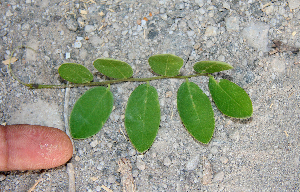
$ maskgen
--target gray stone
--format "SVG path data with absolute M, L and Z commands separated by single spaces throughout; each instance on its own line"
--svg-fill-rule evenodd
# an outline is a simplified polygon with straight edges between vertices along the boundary
M 142 161 L 142 159 L 138 158 L 136 164 L 136 165 L 139 170 L 145 170 L 146 166 L 145 162 Z
M 164 165 L 166 166 L 170 166 L 172 162 L 171 161 L 169 157 L 166 157 L 164 160 Z
M 238 130 L 235 131 L 235 132 L 230 135 L 230 138 L 236 141 L 237 143 L 239 141 L 240 135 Z
M 195 170 L 198 166 L 200 159 L 200 155 L 197 155 L 193 157 L 186 163 L 186 169 L 189 170 Z
M 219 171 L 221 172 L 216 173 L 213 178 L 212 182 L 222 182 L 225 176 L 225 173 L 223 171 Z
M 274 71 L 277 72 L 281 73 L 285 71 L 286 66 L 284 65 L 286 65 L 284 61 L 283 61 L 277 56 L 276 56 L 272 58 L 271 62 L 271 66 Z
M 191 37 L 196 33 L 193 31 L 187 31 L 188 36 Z
M 165 8 L 160 8 L 159 11 L 160 14 L 164 14 L 165 12 Z
M 161 18 L 164 20 L 167 20 L 167 14 L 161 14 Z
M 114 175 L 110 175 L 108 178 L 108 182 L 111 183 L 115 183 L 116 181 L 116 177 Z
M 210 150 L 210 152 L 214 155 L 218 153 L 218 149 L 217 146 L 213 146 Z
M 90 145 L 90 146 L 94 148 L 95 147 L 98 145 L 98 140 L 95 140 L 91 142 Z
M 237 31 L 239 31 L 239 17 L 232 16 L 227 18 L 226 17 L 225 22 L 226 28 L 228 32 Z
M 77 31 L 78 27 L 78 25 L 76 21 L 74 20 L 76 19 L 67 19 L 65 23 L 67 28 L 71 31 Z
M 0 182 L 5 180 L 6 178 L 6 176 L 2 174 L 0 176 Z
M 242 33 L 243 37 L 246 38 L 246 39 L 250 46 L 251 46 L 256 49 L 264 52 L 268 52 L 269 50 L 268 44 L 269 40 L 268 37 L 269 25 L 266 24 L 261 22 L 254 23 L 252 22 L 249 26 L 244 29 Z
M 94 25 L 86 25 L 85 28 L 85 32 L 89 33 L 95 31 L 96 29 Z
M 228 162 L 228 158 L 224 156 L 222 156 L 221 155 L 220 160 L 223 164 L 227 164 Z
M 217 34 L 217 32 L 218 28 L 213 26 L 209 26 L 206 28 L 205 35 L 206 36 L 216 36 Z
M 294 9 L 298 8 L 300 5 L 300 1 L 298 0 L 288 0 L 289 7 L 291 10 Z
M 201 8 L 204 4 L 204 0 L 195 0 L 196 5 L 197 3 Z
M 109 56 L 109 55 L 108 51 L 106 51 L 103 53 L 103 57 L 108 58 Z

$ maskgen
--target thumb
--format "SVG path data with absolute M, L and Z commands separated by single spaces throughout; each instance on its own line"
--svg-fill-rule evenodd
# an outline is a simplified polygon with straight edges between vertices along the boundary
M 68 136 L 62 131 L 58 129 L 43 126 L 33 125 L 15 125 L 1 126 L 0 124 L 0 171 L 23 170 L 47 169 L 59 166 L 65 163 L 72 157 L 73 149 L 72 144 Z

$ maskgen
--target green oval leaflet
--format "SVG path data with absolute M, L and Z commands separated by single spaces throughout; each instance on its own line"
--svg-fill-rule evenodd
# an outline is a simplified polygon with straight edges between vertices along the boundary
M 87 138 L 99 132 L 104 124 L 107 120 L 112 111 L 113 105 L 113 96 L 109 88 L 104 87 L 100 86 L 88 90 L 77 100 L 74 106 L 70 116 L 70 131 L 73 138 L 78 139 L 82 139 Z
M 194 138 L 203 143 L 208 143 L 211 139 L 213 135 L 215 126 L 214 113 L 209 99 L 205 93 L 193 82 L 185 81 L 187 82 L 182 83 L 178 91 L 177 96 L 177 105 L 179 114 L 182 121 L 184 125 L 189 132 Z
M 183 65 L 183 59 L 177 56 L 170 54 L 159 54 L 157 55 L 151 56 L 148 60 L 149 64 L 154 72 L 160 75 L 165 76 L 171 77 L 176 76 L 179 74 L 179 71 Z
M 160 109 L 157 92 L 155 88 L 151 86 L 147 83 L 148 84 L 143 84 L 139 86 L 132 92 L 130 96 L 126 107 L 125 116 L 125 125 L 127 133 L 131 142 L 138 151 L 142 153 L 149 149 L 154 141 L 158 131 L 160 122 Z
M 216 61 L 201 61 L 196 63 L 195 63 L 194 67 L 193 67 L 196 72 L 201 73 L 213 73 L 222 71 L 232 69 L 234 68 L 229 64 L 224 62 Z
M 228 116 L 236 118 L 247 118 L 251 117 L 253 112 L 252 103 L 250 98 L 246 92 L 240 87 L 234 83 L 230 81 L 225 79 L 221 79 L 219 83 L 211 76 L 210 75 L 209 82 L 209 89 L 212 97 L 216 105 L 221 112 Z
M 99 58 L 101 59 L 96 59 L 93 64 L 96 69 L 101 73 L 109 77 L 117 79 L 125 79 L 130 77 L 133 75 L 133 71 L 130 65 L 125 62 L 119 60 L 107 58 Z
M 61 65 L 58 70 L 59 75 L 64 79 L 72 83 L 82 84 L 83 83 L 87 83 L 93 80 L 93 75 L 87 68 L 82 65 L 74 63 L 65 63 Z

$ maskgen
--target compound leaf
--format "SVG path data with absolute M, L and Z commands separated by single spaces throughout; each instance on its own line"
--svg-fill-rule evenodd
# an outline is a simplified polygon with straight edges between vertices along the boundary
M 229 64 L 224 62 L 216 61 L 202 61 L 195 63 L 194 68 L 195 71 L 199 73 L 213 73 L 222 71 L 232 69 L 233 67 Z
M 79 84 L 83 83 L 87 83 L 93 80 L 93 75 L 87 68 L 82 65 L 74 63 L 65 63 L 61 65 L 58 70 L 60 76 L 64 79 L 72 83 L 79 83 Z
M 156 73 L 163 76 L 169 76 L 167 77 L 177 76 L 179 73 L 180 68 L 183 66 L 183 59 L 177 56 L 170 54 L 158 54 L 160 55 L 155 55 L 150 57 L 148 61 L 150 66 L 151 66 L 151 69 Z
M 177 96 L 177 105 L 180 117 L 183 123 L 189 132 L 194 138 L 203 143 L 208 143 L 211 139 L 213 135 L 214 131 L 215 124 L 214 115 L 210 100 L 207 96 L 196 84 L 192 82 L 187 81 L 182 83 L 178 91 Z
M 160 122 L 160 109 L 157 92 L 155 88 L 151 86 L 147 83 L 148 84 L 143 84 L 137 87 L 131 94 L 129 98 L 125 113 L 125 126 L 130 140 L 134 146 L 139 152 L 143 153 L 150 148 L 157 134 Z
M 73 138 L 78 139 L 82 139 L 87 138 L 99 132 L 104 124 L 107 120 L 112 111 L 113 105 L 113 96 L 109 88 L 101 87 L 96 87 L 91 89 L 90 89 L 83 94 L 76 102 L 71 113 L 70 118 L 70 131 Z
M 133 75 L 133 71 L 130 65 L 125 62 L 122 61 L 109 58 L 103 58 L 95 60 L 93 64 L 96 69 L 103 74 L 109 77 L 117 79 L 125 79 L 130 77 Z
M 216 105 L 221 112 L 228 116 L 238 118 L 247 118 L 251 117 L 253 112 L 252 103 L 250 98 L 246 92 L 240 87 L 234 83 L 230 81 L 225 79 L 221 79 L 219 83 L 211 76 L 210 75 L 209 84 L 209 89 L 212 97 Z

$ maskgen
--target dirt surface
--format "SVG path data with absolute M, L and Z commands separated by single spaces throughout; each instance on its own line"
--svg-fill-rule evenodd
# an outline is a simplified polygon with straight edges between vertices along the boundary
M 19 49 L 14 55 L 18 60 L 12 66 L 14 74 L 26 83 L 50 84 L 61 84 L 57 69 L 62 63 L 71 62 L 83 64 L 95 74 L 94 81 L 100 81 L 101 77 L 93 67 L 92 62 L 99 57 L 108 57 L 121 60 L 130 64 L 134 71 L 134 77 L 146 77 L 153 76 L 147 61 L 150 55 L 169 53 L 182 57 L 185 62 L 180 74 L 186 75 L 193 74 L 193 63 L 203 60 L 215 60 L 224 61 L 234 66 L 232 70 L 213 75 L 218 79 L 226 78 L 243 87 L 252 99 L 254 112 L 252 118 L 245 120 L 232 119 L 221 114 L 213 103 L 216 122 L 215 133 L 209 145 L 201 144 L 192 138 L 181 122 L 177 111 L 176 102 L 177 91 L 183 80 L 158 80 L 150 82 L 158 91 L 161 108 L 161 122 L 159 131 L 152 147 L 143 155 L 138 154 L 127 138 L 124 126 L 124 112 L 129 95 L 140 83 L 123 83 L 110 86 L 114 97 L 114 109 L 109 119 L 100 132 L 91 138 L 83 140 L 74 140 L 75 153 L 69 164 L 51 170 L 0 173 L 0 191 L 27 191 L 33 187 L 35 191 L 77 191 L 122 191 L 124 186 L 139 191 L 300 191 L 300 155 L 300 84 L 299 65 L 300 29 L 300 2 L 296 0 L 283 1 L 193 0 L 146 0 L 138 2 L 131 0 L 118 1 L 78 0 L 74 1 L 42 0 L 6 0 L 0 2 L 0 61 L 6 60 L 14 48 L 21 45 L 29 46 L 37 50 Z M 18 123 L 37 124 L 68 130 L 68 117 L 75 102 L 88 88 L 30 90 L 16 81 L 9 75 L 7 65 L 0 63 L 0 123 L 14 124 Z M 208 96 L 207 77 L 197 77 L 190 80 L 198 85 Z

